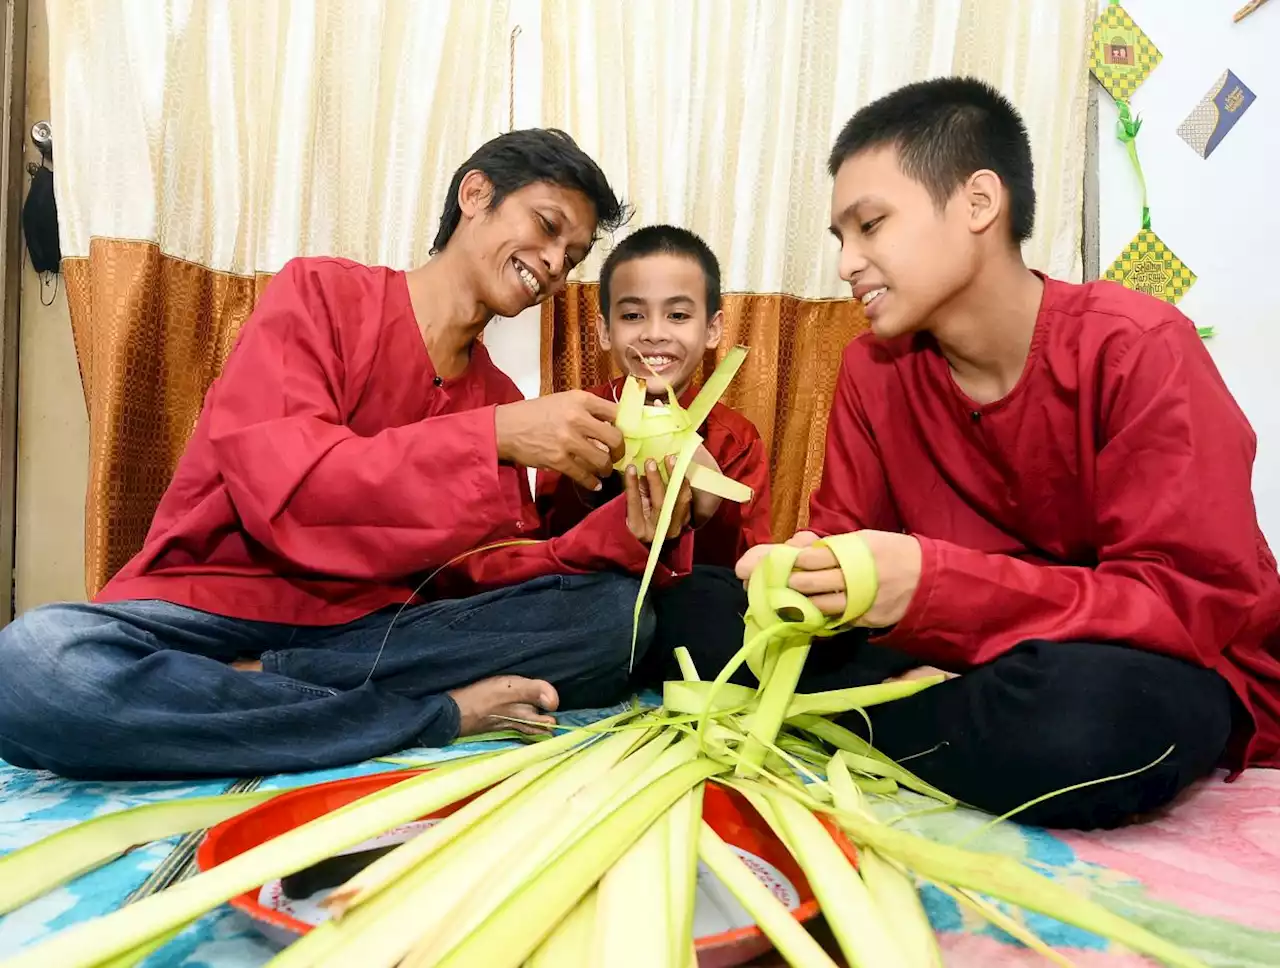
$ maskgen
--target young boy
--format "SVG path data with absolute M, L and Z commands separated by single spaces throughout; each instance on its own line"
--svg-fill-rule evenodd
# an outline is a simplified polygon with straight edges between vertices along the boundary
M 819 644 L 805 690 L 866 682 L 929 665 L 958 675 L 918 695 L 871 710 L 876 745 L 895 758 L 915 754 L 911 769 L 963 801 L 999 813 L 1073 784 L 1136 771 L 1135 775 L 1053 797 L 1018 816 L 1026 822 L 1073 827 L 1112 826 L 1162 806 L 1211 767 L 1280 766 L 1280 584 L 1276 562 L 1258 527 L 1250 486 L 1256 439 L 1189 321 L 1170 305 L 1111 283 L 1067 284 L 1027 270 L 1020 251 L 1035 217 L 1031 154 L 1022 120 L 1002 96 L 977 80 L 951 78 L 913 84 L 865 107 L 842 129 L 831 154 L 833 233 L 841 243 L 840 274 L 866 308 L 872 331 L 845 351 L 829 427 L 823 479 L 813 498 L 810 528 L 788 542 L 807 547 L 820 535 L 860 531 L 877 561 L 879 592 L 855 631 Z M 844 580 L 828 551 L 804 551 L 791 583 L 829 615 L 844 611 Z M 768 550 L 761 546 L 738 563 L 745 579 Z M 735 636 L 723 632 L 715 650 L 735 649 Z
M 596 321 L 598 340 L 621 371 L 645 380 L 648 404 L 666 405 L 669 386 L 686 408 L 697 394 L 692 382 L 707 352 L 718 346 L 723 332 L 719 262 L 704 241 L 690 230 L 668 225 L 654 225 L 639 229 L 614 248 L 602 266 L 599 291 L 602 310 Z M 705 441 L 695 459 L 752 488 L 753 499 L 745 505 L 693 491 L 694 566 L 731 570 L 749 547 L 771 540 L 768 459 L 760 435 L 750 420 L 722 404 L 715 405 L 700 431 Z M 605 481 L 602 490 L 590 493 L 556 471 L 541 471 L 537 486 L 539 506 L 553 535 L 574 526 L 594 508 L 623 491 L 620 477 Z M 616 403 L 624 377 L 588 391 Z

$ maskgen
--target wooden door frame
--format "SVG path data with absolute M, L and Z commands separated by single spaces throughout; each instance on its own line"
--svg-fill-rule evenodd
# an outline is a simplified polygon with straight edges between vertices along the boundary
M 16 541 L 16 501 L 20 295 L 23 254 L 21 215 L 26 177 L 24 169 L 26 130 L 26 71 L 28 0 L 4 0 L 3 49 L 0 53 L 0 130 L 4 137 L 0 160 L 0 184 L 3 190 L 0 203 L 0 626 L 12 619 L 14 610 L 14 572 Z

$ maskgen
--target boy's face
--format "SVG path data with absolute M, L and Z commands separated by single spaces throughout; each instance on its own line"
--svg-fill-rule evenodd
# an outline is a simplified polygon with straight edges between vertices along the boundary
M 611 304 L 608 317 L 597 317 L 597 330 L 601 347 L 610 352 L 622 372 L 644 379 L 649 397 L 665 396 L 669 386 L 679 395 L 688 388 L 707 350 L 717 346 L 722 335 L 723 317 L 719 311 L 708 320 L 706 298 L 706 281 L 700 264 L 693 258 L 663 253 L 628 260 L 615 267 L 611 282 Z
M 933 314 L 967 284 L 976 271 L 976 248 L 969 191 L 960 188 L 940 210 L 924 185 L 902 171 L 894 146 L 866 150 L 847 159 L 838 170 L 833 185 L 831 231 L 841 243 L 839 276 L 851 285 L 853 296 L 862 302 L 873 332 L 884 339 L 927 327 Z

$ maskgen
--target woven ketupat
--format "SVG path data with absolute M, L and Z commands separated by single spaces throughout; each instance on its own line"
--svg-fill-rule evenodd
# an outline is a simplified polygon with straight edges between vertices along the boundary
M 1090 68 L 1114 99 L 1127 100 L 1161 61 L 1162 54 L 1152 41 L 1137 25 L 1123 7 L 1117 4 L 1109 4 L 1094 22 Z
M 1104 278 L 1176 304 L 1197 279 L 1196 274 L 1172 252 L 1152 230 L 1144 229 L 1139 232 L 1105 273 Z

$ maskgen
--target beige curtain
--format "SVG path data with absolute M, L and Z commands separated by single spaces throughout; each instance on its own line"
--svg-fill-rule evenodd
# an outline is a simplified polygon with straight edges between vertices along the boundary
M 774 530 L 787 536 L 807 521 L 807 496 L 819 479 L 826 415 L 842 348 L 863 326 L 860 309 L 849 304 L 837 274 L 834 244 L 828 234 L 830 185 L 824 163 L 837 131 L 859 106 L 912 80 L 957 73 L 985 78 L 1011 97 L 1025 116 L 1033 143 L 1039 207 L 1036 232 L 1024 249 L 1028 262 L 1064 279 L 1080 280 L 1089 11 L 1085 0 L 648 0 L 542 0 L 543 122 L 567 128 L 598 158 L 637 211 L 630 227 L 664 221 L 687 226 L 703 236 L 720 258 L 730 340 L 750 345 L 748 364 L 727 398 L 755 421 L 770 448 L 775 491 Z M 543 309 L 542 390 L 560 390 L 604 379 L 609 368 L 590 331 L 590 312 L 606 243 L 580 268 L 570 293 Z
M 90 477 L 86 519 L 86 584 L 91 594 L 137 550 L 198 413 L 204 394 L 267 278 L 292 256 L 324 253 L 404 268 L 426 259 L 452 169 L 479 144 L 507 128 L 507 2 L 323 0 L 306 3 L 225 3 L 206 0 L 49 0 L 52 121 L 58 136 L 57 191 L 69 302 L 90 422 Z

